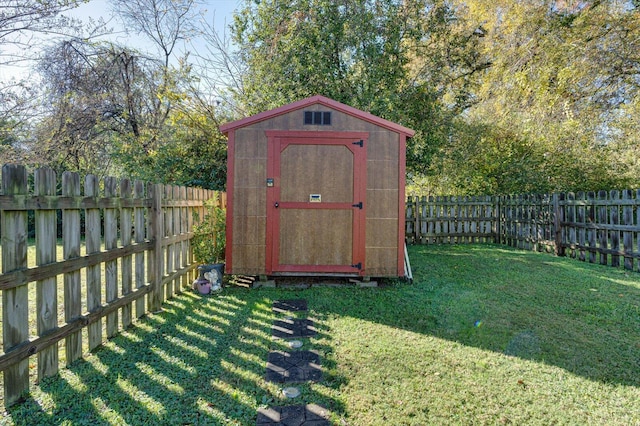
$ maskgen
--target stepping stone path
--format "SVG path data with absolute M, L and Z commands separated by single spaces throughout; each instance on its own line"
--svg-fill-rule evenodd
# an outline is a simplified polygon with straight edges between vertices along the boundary
M 288 384 L 322 380 L 322 371 L 320 365 L 320 356 L 317 351 L 312 350 L 288 351 L 271 351 L 268 356 L 265 379 L 270 382 Z M 258 410 L 256 426 L 330 426 L 328 410 L 315 404 L 306 405 L 300 405 L 262 408 Z M 274 320 L 272 328 L 273 337 L 283 339 L 298 339 L 311 337 L 317 334 L 313 321 L 309 319 L 301 319 L 290 317 Z M 287 315 L 294 312 L 307 312 L 307 301 L 303 299 L 275 300 L 272 306 L 274 312 Z
M 287 425 L 298 426 L 296 425 L 315 426 L 327 426 L 330 424 L 327 419 L 329 414 L 326 409 L 314 404 L 296 406 L 278 407 L 265 409 L 258 412 L 257 426 Z
M 296 383 L 308 381 L 320 381 L 322 374 L 320 367 L 320 358 L 318 353 L 314 351 L 270 352 L 268 358 L 266 380 L 279 383 Z
M 302 319 L 287 318 L 280 320 L 275 320 L 272 329 L 272 333 L 274 337 L 283 339 L 300 338 L 304 338 L 314 336 L 317 332 L 313 325 L 313 321 L 309 319 Z

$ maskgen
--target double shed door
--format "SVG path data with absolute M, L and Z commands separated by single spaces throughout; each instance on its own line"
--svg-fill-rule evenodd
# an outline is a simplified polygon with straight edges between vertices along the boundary
M 266 259 L 267 273 L 296 273 L 355 274 L 364 275 L 365 246 L 366 148 L 368 133 L 345 132 L 267 131 L 268 143 L 267 220 L 267 248 Z

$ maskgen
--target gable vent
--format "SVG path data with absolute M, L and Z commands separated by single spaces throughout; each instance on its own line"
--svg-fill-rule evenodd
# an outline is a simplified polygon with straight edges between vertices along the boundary
M 304 111 L 304 125 L 331 125 L 331 111 Z

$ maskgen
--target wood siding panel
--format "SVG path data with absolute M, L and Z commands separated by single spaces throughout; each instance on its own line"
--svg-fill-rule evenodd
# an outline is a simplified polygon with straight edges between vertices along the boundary
M 397 164 L 389 161 L 372 161 L 370 159 L 367 163 L 367 189 L 398 189 L 398 169 Z
M 259 274 L 264 273 L 265 257 L 265 245 L 233 245 L 234 261 L 233 270 L 235 273 L 254 274 Z
M 264 189 L 260 188 L 240 188 L 236 187 L 234 193 L 234 216 L 266 216 L 266 194 Z
M 344 146 L 312 145 L 288 145 L 281 154 L 281 174 L 280 178 L 281 194 L 281 201 L 309 202 L 310 194 L 321 194 L 321 202 L 353 202 L 353 170 L 354 164 L 352 152 Z
M 381 190 L 377 189 L 375 190 L 369 189 L 367 192 L 367 209 L 366 213 L 368 218 L 374 218 L 397 219 L 398 213 L 398 190 Z
M 369 143 L 367 149 L 367 158 L 371 161 L 388 161 L 393 163 L 396 170 L 398 169 L 399 152 L 398 139 L 398 134 L 393 132 L 379 129 L 373 130 L 370 133 Z
M 366 254 L 367 262 L 366 267 L 366 274 L 370 276 L 390 276 L 397 275 L 397 250 L 394 248 L 384 248 L 366 247 Z
M 397 247 L 397 240 L 398 232 L 397 219 L 367 219 L 366 226 L 366 248 L 392 248 L 395 250 Z M 368 263 L 367 265 L 371 267 L 377 267 L 382 265 Z
M 262 129 L 260 128 L 245 128 L 236 130 L 235 143 L 235 149 L 234 156 L 235 160 L 244 158 L 253 159 L 267 159 L 267 140 Z
M 250 159 L 236 159 L 234 172 L 235 186 L 237 188 L 260 188 L 264 191 L 266 187 L 267 169 L 266 160 Z
M 285 265 L 349 265 L 352 261 L 352 249 L 353 245 L 352 232 L 353 213 L 349 210 L 316 210 L 304 209 L 300 210 L 288 209 L 280 212 L 280 242 L 279 263 Z
M 234 235 L 234 244 L 241 245 L 265 245 L 266 237 L 266 217 L 250 216 L 234 216 L 234 226 L 235 230 Z

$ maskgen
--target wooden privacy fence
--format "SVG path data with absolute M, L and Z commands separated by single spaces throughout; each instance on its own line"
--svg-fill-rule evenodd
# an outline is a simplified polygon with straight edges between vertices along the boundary
M 29 390 L 29 359 L 36 354 L 37 379 L 57 374 L 61 352 L 67 365 L 80 358 L 84 350 L 92 350 L 146 313 L 160 311 L 163 301 L 177 293 L 195 277 L 195 267 L 189 244 L 195 216 L 202 217 L 204 201 L 216 197 L 221 207 L 226 207 L 226 194 L 204 189 L 134 182 L 107 177 L 101 183 L 94 175 L 85 176 L 83 195 L 79 174 L 65 172 L 60 183 L 54 171 L 47 168 L 35 170 L 32 191 L 27 170 L 20 165 L 5 165 L 2 169 L 2 194 L 0 198 L 0 228 L 2 239 L 2 274 L 0 278 L 3 353 L 0 357 L 0 368 L 3 372 L 4 406 L 9 406 L 20 400 L 21 395 Z M 35 233 L 35 250 L 28 248 L 28 235 Z M 59 341 L 64 341 L 64 351 L 58 348 Z
M 566 255 L 583 261 L 640 270 L 640 190 L 607 191 L 526 195 L 463 197 L 408 197 L 406 205 L 405 234 L 407 241 L 418 244 L 497 243 L 528 250 L 553 252 L 562 256 Z

